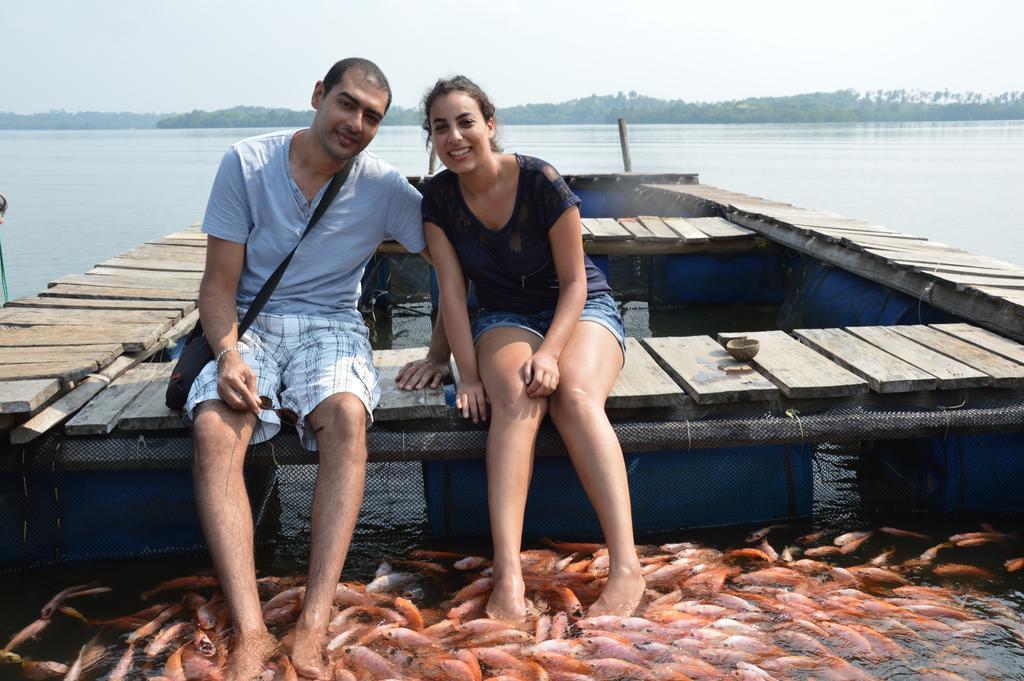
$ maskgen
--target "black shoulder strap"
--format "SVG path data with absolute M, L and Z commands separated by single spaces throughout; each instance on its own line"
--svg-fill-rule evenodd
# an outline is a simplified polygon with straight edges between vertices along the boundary
M 333 177 L 316 207 L 309 221 L 305 230 L 293 250 L 288 254 L 271 275 L 254 298 L 238 328 L 239 338 L 246 331 L 269 299 L 301 242 L 311 230 L 336 197 L 341 187 L 345 182 L 355 162 L 354 158 L 348 161 L 343 169 Z

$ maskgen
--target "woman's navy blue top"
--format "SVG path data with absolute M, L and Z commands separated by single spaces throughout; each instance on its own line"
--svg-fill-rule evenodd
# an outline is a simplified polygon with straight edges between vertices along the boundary
M 434 177 L 424 187 L 422 209 L 424 221 L 438 225 L 453 245 L 464 273 L 475 285 L 477 298 L 481 306 L 487 309 L 529 314 L 555 308 L 559 295 L 559 283 L 547 233 L 566 210 L 581 203 L 552 165 L 539 159 L 515 154 L 520 168 L 515 206 L 509 221 L 499 230 L 488 229 L 469 209 L 461 193 L 456 175 L 446 169 Z M 588 300 L 611 291 L 603 273 L 584 255 Z

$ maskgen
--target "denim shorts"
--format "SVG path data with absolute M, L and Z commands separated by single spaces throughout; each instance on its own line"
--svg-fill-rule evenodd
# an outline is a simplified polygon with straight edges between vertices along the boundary
M 552 322 L 554 314 L 554 308 L 534 313 L 521 313 L 480 308 L 472 324 L 472 332 L 474 343 L 486 332 L 493 328 L 502 327 L 522 328 L 544 338 Z M 611 296 L 606 293 L 587 300 L 580 316 L 580 320 L 595 322 L 607 328 L 617 340 L 625 358 L 625 328 L 616 304 Z

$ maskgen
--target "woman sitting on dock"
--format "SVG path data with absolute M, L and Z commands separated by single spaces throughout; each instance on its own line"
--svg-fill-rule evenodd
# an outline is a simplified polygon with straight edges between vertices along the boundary
M 578 198 L 552 166 L 536 158 L 502 153 L 496 142 L 495 108 L 485 93 L 464 75 L 437 81 L 424 100 L 424 128 L 434 149 L 446 168 L 426 185 L 422 207 L 427 238 L 438 274 L 445 327 L 460 374 L 456 404 L 466 418 L 485 419 L 490 402 L 490 422 L 486 458 L 489 508 L 494 550 L 494 588 L 486 608 L 490 617 L 519 621 L 527 612 L 519 550 L 536 436 L 545 412 L 551 416 L 599 518 L 609 548 L 610 570 L 604 590 L 589 614 L 631 615 L 645 589 L 634 545 L 628 483 L 621 449 L 603 406 L 624 362 L 624 328 L 605 276 L 583 253 Z M 466 277 L 474 283 L 481 307 L 471 326 L 467 312 Z

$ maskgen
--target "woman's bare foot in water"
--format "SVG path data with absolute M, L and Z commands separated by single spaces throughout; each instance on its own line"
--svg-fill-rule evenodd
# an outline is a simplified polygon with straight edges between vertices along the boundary
M 624 617 L 632 616 L 644 594 L 646 586 L 638 563 L 635 567 L 610 572 L 606 583 L 599 597 L 590 607 L 587 612 L 588 616 L 612 615 Z
M 326 670 L 324 662 L 324 634 L 321 630 L 308 629 L 297 626 L 294 632 L 294 642 L 292 648 L 291 662 L 298 676 L 305 679 L 321 680 L 326 678 Z
M 261 675 L 268 661 L 277 651 L 279 647 L 278 641 L 269 633 L 265 632 L 244 636 L 240 636 L 236 639 L 229 655 L 227 671 L 224 681 L 251 681 Z
M 524 622 L 526 615 L 525 585 L 521 576 L 502 578 L 495 578 L 493 588 L 485 609 L 488 616 L 493 619 L 517 623 Z

